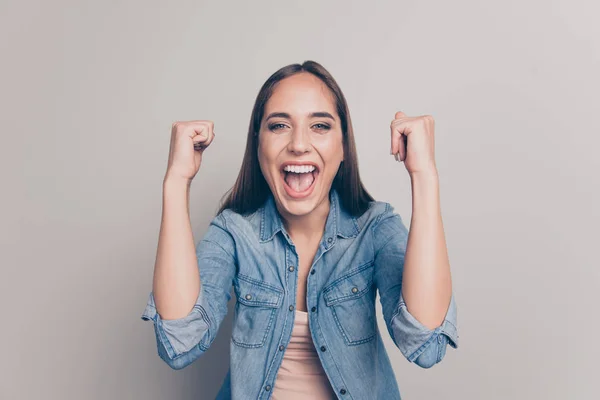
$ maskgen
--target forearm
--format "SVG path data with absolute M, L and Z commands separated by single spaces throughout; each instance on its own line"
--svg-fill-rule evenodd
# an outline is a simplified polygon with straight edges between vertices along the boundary
M 412 198 L 412 205 L 413 209 L 404 264 L 402 294 L 409 312 L 424 325 L 433 330 L 443 322 L 452 294 L 451 274 L 441 214 L 439 194 L 439 183 L 437 171 L 426 173 L 419 173 L 411 176 Z
M 163 182 L 163 210 L 154 272 L 153 287 L 153 293 L 157 311 L 163 320 L 184 318 L 192 310 L 200 290 L 200 280 L 189 211 L 189 198 L 190 184 L 182 180 L 165 178 Z

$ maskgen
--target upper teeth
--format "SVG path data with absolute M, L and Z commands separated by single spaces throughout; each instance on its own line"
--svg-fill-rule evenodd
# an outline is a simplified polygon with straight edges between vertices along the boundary
M 291 166 L 293 165 L 288 165 L 284 167 L 284 171 L 288 172 L 301 173 L 306 173 L 311 172 L 315 170 L 315 166 L 311 165 L 299 165 Z

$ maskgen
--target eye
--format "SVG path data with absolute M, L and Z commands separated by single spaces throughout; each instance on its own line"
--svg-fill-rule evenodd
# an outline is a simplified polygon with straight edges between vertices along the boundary
M 286 126 L 285 125 L 281 123 L 276 123 L 269 125 L 269 129 L 273 131 L 280 129 L 281 129 Z
M 326 131 L 330 129 L 330 126 L 326 124 L 318 123 L 312 126 L 319 130 L 324 130 Z

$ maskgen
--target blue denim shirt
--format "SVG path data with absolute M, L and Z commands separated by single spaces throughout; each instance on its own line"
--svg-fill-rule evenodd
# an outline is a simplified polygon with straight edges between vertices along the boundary
M 408 232 L 402 220 L 389 203 L 374 201 L 361 217 L 353 217 L 342 208 L 338 194 L 333 188 L 330 192 L 330 209 L 323 236 L 308 275 L 306 301 L 310 331 L 324 370 L 338 398 L 347 400 L 400 399 L 399 388 L 377 324 L 375 303 L 378 290 L 387 332 L 406 359 L 424 368 L 428 368 L 444 359 L 448 343 L 454 348 L 458 346 L 457 311 L 453 293 L 444 322 L 434 329 L 427 328 L 408 312 L 401 293 L 402 276 Z M 294 244 L 286 231 L 271 195 L 264 205 L 252 214 L 242 215 L 228 209 L 217 215 L 212 221 L 205 235 L 196 247 L 201 283 L 201 289 L 194 307 L 187 316 L 176 320 L 162 320 L 156 310 L 152 292 L 141 319 L 153 321 L 159 356 L 174 369 L 184 368 L 202 355 L 215 339 L 221 323 L 227 312 L 232 285 L 236 295 L 233 328 L 230 344 L 230 366 L 216 400 L 269 399 L 287 346 L 292 335 L 298 279 L 298 256 Z

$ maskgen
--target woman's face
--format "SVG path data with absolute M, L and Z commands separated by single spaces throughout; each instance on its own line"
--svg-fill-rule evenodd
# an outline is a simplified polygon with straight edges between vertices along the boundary
M 258 157 L 262 172 L 274 196 L 280 211 L 295 216 L 307 215 L 329 198 L 328 194 L 333 180 L 344 157 L 341 124 L 331 92 L 321 80 L 309 73 L 299 73 L 280 81 L 276 86 L 272 95 L 266 104 L 259 134 Z

